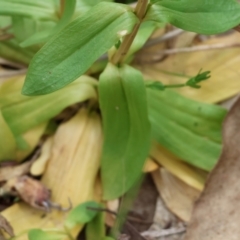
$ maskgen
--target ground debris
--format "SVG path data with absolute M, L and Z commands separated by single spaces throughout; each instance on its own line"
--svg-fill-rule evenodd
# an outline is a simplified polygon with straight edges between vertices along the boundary
M 239 202 L 240 194 L 239 176 L 240 162 L 240 150 L 239 146 L 240 136 L 240 99 L 238 99 L 231 109 L 227 116 L 223 126 L 223 150 L 218 163 L 208 178 L 205 189 L 199 200 L 197 202 L 194 209 L 191 222 L 187 231 L 186 240 L 236 240 L 240 239 L 240 227 L 239 229 L 240 216 L 239 212 L 240 206 L 240 200 Z

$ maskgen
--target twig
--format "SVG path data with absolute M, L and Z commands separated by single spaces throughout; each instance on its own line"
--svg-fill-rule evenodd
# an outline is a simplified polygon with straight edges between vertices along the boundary
M 156 238 L 168 236 L 177 234 L 182 233 L 184 233 L 186 230 L 186 228 L 184 227 L 180 228 L 177 228 L 165 229 L 158 231 L 146 231 L 141 233 L 142 236 L 149 238 Z
M 8 40 L 14 38 L 14 35 L 13 34 L 9 34 L 8 33 L 0 35 L 0 41 L 3 41 Z
M 3 58 L 0 58 L 0 65 L 4 65 L 9 66 L 13 68 L 22 69 L 26 68 L 26 65 L 21 64 L 19 63 L 13 62 Z
M 124 59 L 130 48 L 137 34 L 139 28 L 141 24 L 143 18 L 146 12 L 148 4 L 148 0 L 138 0 L 135 12 L 137 17 L 138 17 L 139 21 L 134 27 L 131 33 L 125 36 L 125 37 L 122 43 L 119 48 L 113 56 L 111 60 L 112 63 L 115 64 L 119 63 Z
M 155 45 L 166 41 L 171 39 L 183 33 L 185 31 L 181 29 L 175 29 L 157 38 L 151 39 L 145 44 L 144 48 L 147 48 Z
M 168 55 L 180 53 L 186 53 L 198 51 L 214 50 L 219 49 L 232 48 L 236 47 L 240 47 L 240 43 L 234 43 L 230 44 L 219 44 L 207 45 L 195 46 L 191 47 L 179 48 L 167 49 L 159 51 L 156 53 L 161 54 Z
M 25 74 L 27 71 L 27 69 L 22 69 L 20 70 L 12 71 L 8 71 L 1 73 L 0 71 L 0 81 L 1 79 L 2 78 L 8 78 L 19 75 Z

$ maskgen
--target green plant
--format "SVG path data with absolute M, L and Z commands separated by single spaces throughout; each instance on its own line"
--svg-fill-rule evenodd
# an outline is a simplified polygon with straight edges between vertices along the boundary
M 140 178 L 145 160 L 149 154 L 153 139 L 187 162 L 205 170 L 210 170 L 214 165 L 220 153 L 221 147 L 221 122 L 226 113 L 222 108 L 189 100 L 166 88 L 187 86 L 199 89 L 198 83 L 209 78 L 209 72 L 200 72 L 185 83 L 175 86 L 167 86 L 155 81 L 145 81 L 141 72 L 130 65 L 131 61 L 138 50 L 143 46 L 155 29 L 168 23 L 185 30 L 205 34 L 215 34 L 224 32 L 237 26 L 240 22 L 240 4 L 234 0 L 216 0 L 212 1 L 198 0 L 181 0 L 177 1 L 169 0 L 139 0 L 134 9 L 127 5 L 115 3 L 111 1 L 91 1 L 77 0 L 61 1 L 60 5 L 55 1 L 39 1 L 23 0 L 19 1 L 9 0 L 0 0 L 0 14 L 8 26 L 10 15 L 13 26 L 12 30 L 15 37 L 8 42 L 2 42 L 0 51 L 1 55 L 9 57 L 7 49 L 17 49 L 18 53 L 13 60 L 18 60 L 25 64 L 30 63 L 25 82 L 22 91 L 24 95 L 38 97 L 30 97 L 22 96 L 12 88 L 13 98 L 9 100 L 2 89 L 0 101 L 4 118 L 11 131 L 10 133 L 4 133 L 13 143 L 9 146 L 22 146 L 21 136 L 30 129 L 42 123 L 47 122 L 69 105 L 89 99 L 90 105 L 100 109 L 103 121 L 104 141 L 101 163 L 101 176 L 105 201 L 123 196 Z M 99 73 L 99 78 L 93 78 L 83 75 L 89 72 Z M 98 61 L 105 53 L 109 53 L 107 60 Z M 19 111 L 18 118 L 14 117 L 17 110 Z M 187 138 L 190 142 L 185 142 L 181 139 Z M 5 155 L 12 151 L 12 147 Z M 14 101 L 19 103 L 14 105 Z

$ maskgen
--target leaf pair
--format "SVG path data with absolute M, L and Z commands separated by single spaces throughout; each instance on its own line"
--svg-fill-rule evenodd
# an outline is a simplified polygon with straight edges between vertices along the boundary
M 100 77 L 99 90 L 101 111 L 103 116 L 104 142 L 101 164 L 101 172 L 105 199 L 114 199 L 120 196 L 130 189 L 139 178 L 146 158 L 148 156 L 150 144 L 150 126 L 148 118 L 146 95 L 146 91 L 141 73 L 134 69 L 126 65 L 118 69 L 118 68 L 111 64 L 110 63 Z

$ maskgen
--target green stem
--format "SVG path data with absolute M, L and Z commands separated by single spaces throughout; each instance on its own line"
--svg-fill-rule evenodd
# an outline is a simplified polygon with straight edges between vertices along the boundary
M 133 41 L 137 34 L 139 28 L 145 15 L 147 8 L 148 4 L 148 0 L 138 0 L 138 2 L 135 11 L 136 15 L 139 19 L 139 23 L 137 23 L 134 27 L 132 32 L 125 37 L 121 45 L 117 51 L 112 58 L 111 62 L 116 65 L 117 64 L 122 62 L 127 54 L 133 42 Z
M 165 85 L 165 88 L 179 88 L 184 87 L 187 85 L 185 84 L 172 84 L 170 85 Z

